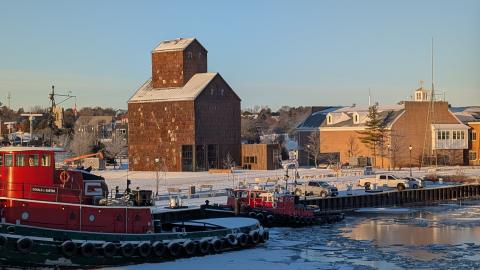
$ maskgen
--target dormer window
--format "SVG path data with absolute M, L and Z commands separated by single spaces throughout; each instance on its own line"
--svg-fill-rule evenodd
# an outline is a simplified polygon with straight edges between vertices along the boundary
M 329 125 L 333 123 L 333 118 L 331 114 L 328 114 L 327 117 L 327 124 Z
M 355 112 L 353 115 L 353 123 L 355 124 L 359 124 L 360 120 L 359 118 L 359 114 Z

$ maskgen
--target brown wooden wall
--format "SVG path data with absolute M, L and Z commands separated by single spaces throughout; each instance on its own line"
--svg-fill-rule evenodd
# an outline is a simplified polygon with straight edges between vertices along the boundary
M 237 165 L 241 164 L 241 115 L 240 99 L 220 75 L 217 75 L 197 98 L 195 101 L 195 120 L 196 136 L 195 141 L 197 145 L 202 145 L 215 144 L 219 145 L 219 157 L 220 167 L 222 167 L 222 162 L 229 152 Z
M 399 142 L 398 156 L 396 161 L 397 165 L 405 167 L 409 165 L 409 152 L 408 147 L 412 144 L 412 162 L 416 167 L 420 162 L 424 144 L 425 136 L 425 132 L 427 132 L 426 149 L 429 149 L 432 141 L 431 126 L 427 130 L 426 122 L 429 104 L 431 102 L 405 101 L 405 111 L 393 125 L 392 128 L 392 135 L 397 137 Z M 449 111 L 447 102 L 439 101 L 434 103 L 434 110 L 435 116 L 432 123 L 443 124 L 460 124 L 459 122 Z M 463 150 L 447 150 L 437 151 L 437 154 L 442 155 L 447 155 L 451 158 L 450 163 L 459 165 L 463 163 Z
M 277 144 L 242 144 L 242 166 L 245 166 L 246 164 L 250 164 L 252 170 L 272 170 L 280 168 L 280 164 L 274 160 L 274 150 L 280 151 L 280 146 Z M 245 162 L 246 157 L 256 157 L 256 163 L 249 163 Z
M 173 101 L 171 102 L 128 103 L 129 119 L 129 127 L 128 131 L 129 143 L 129 170 L 138 171 L 153 171 L 157 169 L 154 163 L 155 157 L 164 158 L 169 171 L 181 171 L 181 145 L 188 144 L 194 145 L 195 141 L 194 101 Z
M 152 86 L 155 88 L 164 88 L 181 87 L 185 85 L 191 77 L 197 73 L 203 73 L 207 72 L 207 52 L 195 39 L 185 50 L 152 52 L 151 58 L 152 60 Z

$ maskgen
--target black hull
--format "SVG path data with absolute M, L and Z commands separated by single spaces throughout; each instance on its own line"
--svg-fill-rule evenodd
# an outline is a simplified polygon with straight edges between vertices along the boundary
M 27 226 L 8 224 L 0 224 L 0 265 L 5 267 L 42 268 L 88 268 L 162 262 L 187 257 L 202 256 L 248 248 L 252 248 L 268 240 L 268 232 L 254 222 L 247 226 L 181 233 L 122 234 L 82 232 L 49 229 Z M 125 252 L 125 245 L 129 245 L 133 248 L 126 254 Z M 88 252 L 84 250 L 87 244 L 93 248 Z M 159 243 L 162 248 L 153 248 Z M 148 252 L 142 247 L 149 246 Z M 112 247 L 107 250 L 106 246 Z

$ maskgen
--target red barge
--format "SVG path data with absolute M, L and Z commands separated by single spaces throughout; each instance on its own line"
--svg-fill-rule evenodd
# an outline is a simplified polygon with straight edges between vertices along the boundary
M 241 248 L 252 247 L 268 239 L 268 230 L 264 229 L 257 220 L 248 218 L 228 218 L 185 220 L 174 222 L 162 222 L 158 215 L 165 210 L 151 205 L 151 191 L 131 191 L 127 188 L 125 193 L 110 195 L 104 179 L 85 170 L 55 168 L 55 148 L 17 147 L 2 147 L 0 153 L 0 264 L 9 266 L 91 267 L 161 261 L 188 256 L 203 255 Z

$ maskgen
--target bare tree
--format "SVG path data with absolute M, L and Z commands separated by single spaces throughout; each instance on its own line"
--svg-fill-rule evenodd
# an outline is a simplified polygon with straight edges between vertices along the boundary
M 348 151 L 349 157 L 353 157 L 357 156 L 359 149 L 359 148 L 356 137 L 352 135 L 347 139 Z
M 232 156 L 231 156 L 230 152 L 227 152 L 227 153 L 223 160 L 223 165 L 225 169 L 230 169 L 234 167 L 235 165 L 235 161 L 234 161 Z
M 321 153 L 320 150 L 320 133 L 318 130 L 313 132 L 306 138 L 308 138 L 308 142 L 305 146 L 305 152 L 307 152 L 309 156 L 314 157 L 315 167 L 317 167 L 319 158 Z
M 71 152 L 78 156 L 81 155 L 91 153 L 95 145 L 96 141 L 94 135 L 88 132 L 76 132 L 73 137 L 72 141 L 70 142 L 69 149 Z
M 115 160 L 117 159 L 117 157 L 125 154 L 127 150 L 127 144 L 126 139 L 121 136 L 114 136 L 111 141 L 105 142 L 105 144 L 104 142 L 105 150 L 109 156 Z M 116 165 L 114 161 L 114 169 Z

